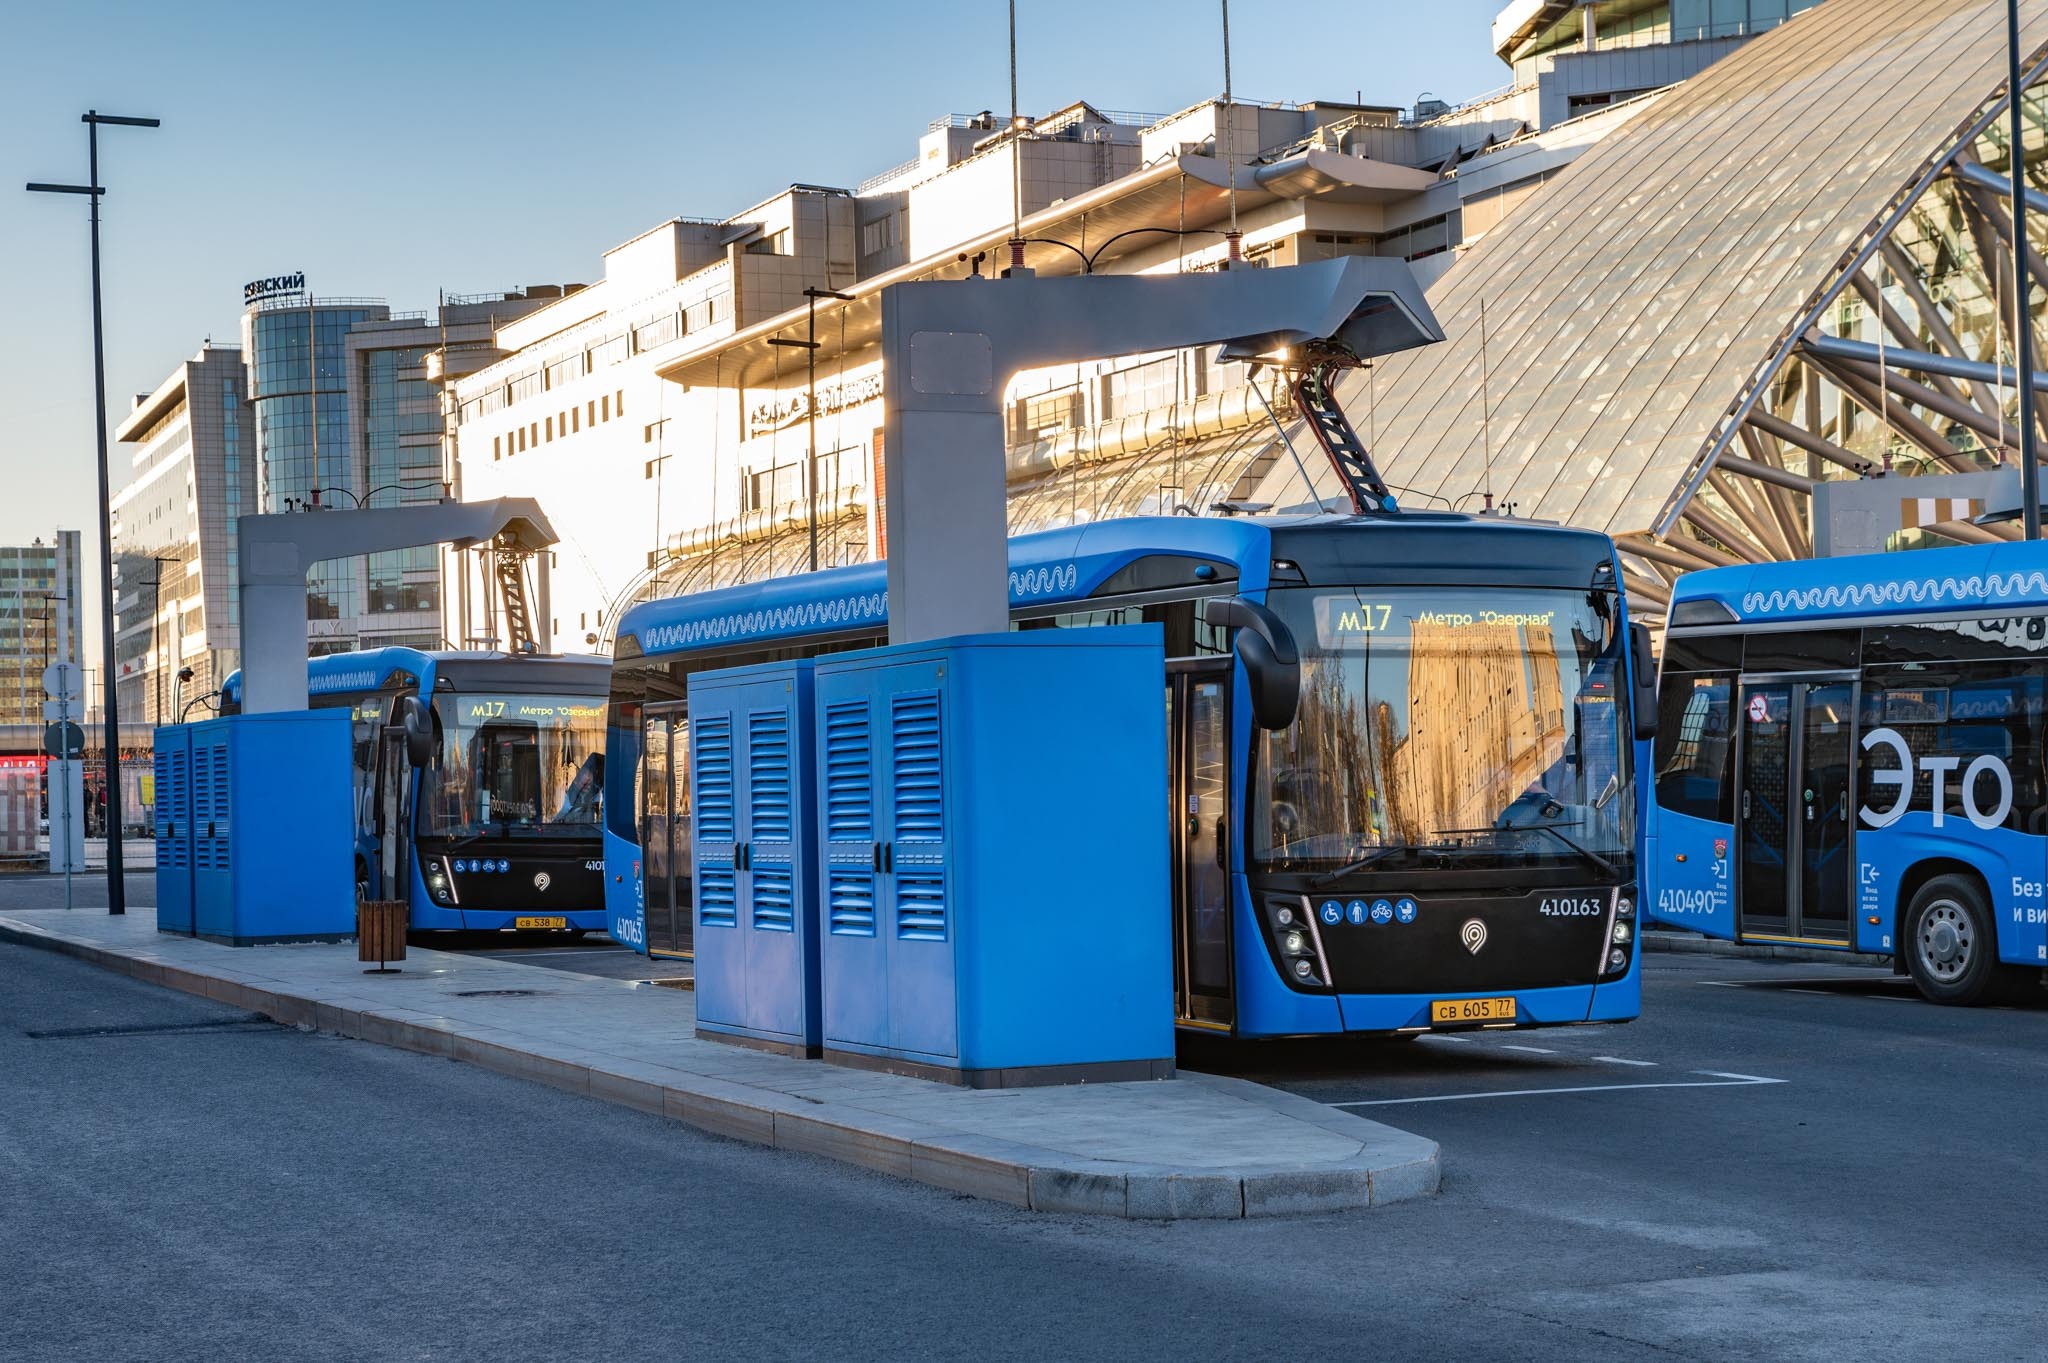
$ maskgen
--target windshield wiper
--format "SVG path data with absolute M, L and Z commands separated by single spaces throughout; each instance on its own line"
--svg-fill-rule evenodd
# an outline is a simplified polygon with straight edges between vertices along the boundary
M 1315 877 L 1309 883 L 1314 887 L 1322 887 L 1346 876 L 1365 869 L 1398 852 L 1416 850 L 1413 845 L 1404 842 L 1380 847 L 1345 865 Z
M 1565 835 L 1561 830 L 1561 825 L 1549 823 L 1525 823 L 1482 828 L 1437 830 L 1436 836 L 1453 835 L 1497 834 L 1526 830 L 1534 830 L 1548 833 L 1578 857 L 1608 877 L 1618 880 L 1622 878 L 1620 868 L 1608 858 Z
M 490 825 L 487 821 L 476 831 L 464 834 L 449 841 L 443 848 L 443 852 L 450 852 L 477 842 L 490 835 L 491 831 Z

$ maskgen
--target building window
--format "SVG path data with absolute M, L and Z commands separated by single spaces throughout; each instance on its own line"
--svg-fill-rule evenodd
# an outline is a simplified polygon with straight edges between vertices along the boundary
M 1105 420 L 1112 420 L 1172 405 L 1175 400 L 1178 357 L 1174 356 L 1112 372 L 1104 380 L 1103 416 Z
M 501 444 L 502 442 L 502 437 L 493 437 L 493 459 L 497 460 L 502 458 Z
M 537 395 L 542 391 L 543 379 L 541 371 L 533 370 L 512 379 L 509 385 L 510 400 L 515 403 Z
M 1015 420 L 1015 439 L 1020 442 L 1048 439 L 1058 434 L 1079 427 L 1084 421 L 1084 402 L 1081 388 L 1078 384 L 1066 386 L 1045 394 L 1024 398 L 1013 409 Z
M 611 400 L 610 395 L 606 395 L 600 399 L 599 416 L 601 421 L 608 422 L 611 418 Z
M 545 419 L 545 440 L 551 443 L 554 438 L 554 418 L 550 416 Z
M 594 425 L 597 423 L 597 402 L 593 399 L 588 402 L 586 416 L 590 423 Z
M 582 376 L 584 371 L 584 355 L 580 351 L 548 366 L 545 370 L 548 388 L 553 389 Z
M 570 426 L 572 433 L 580 431 L 580 409 L 572 408 L 569 411 Z
M 775 255 L 790 255 L 790 230 L 785 228 L 757 238 L 746 245 L 745 252 L 752 254 Z
M 634 342 L 636 351 L 643 351 L 655 348 L 678 338 L 680 334 L 679 315 L 672 312 L 664 316 L 654 319 L 635 329 Z
M 741 487 L 742 511 L 763 511 L 779 505 L 805 501 L 807 492 L 802 480 L 802 457 L 800 453 L 786 463 L 743 471 Z M 818 499 L 821 506 L 833 506 L 845 490 L 864 483 L 867 475 L 866 449 L 861 444 L 818 453 L 816 462 Z
M 614 397 L 614 410 L 619 417 L 623 418 L 625 414 L 623 395 L 623 390 L 617 390 Z

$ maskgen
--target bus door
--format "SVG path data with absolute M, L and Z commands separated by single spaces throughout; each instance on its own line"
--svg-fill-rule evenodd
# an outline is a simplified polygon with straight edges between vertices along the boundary
M 1228 869 L 1231 731 L 1229 705 L 1232 676 L 1228 659 L 1169 663 L 1166 695 L 1168 719 L 1173 911 L 1172 916 L 1177 1020 L 1227 1028 L 1234 1020 L 1231 941 L 1231 889 Z
M 647 705 L 644 712 L 642 801 L 643 897 L 649 954 L 687 955 L 693 951 L 693 906 L 687 714 L 683 703 Z
M 1853 887 L 1851 829 L 1855 689 L 1854 674 L 1821 674 L 1787 679 L 1745 679 L 1742 694 L 1740 777 L 1737 817 L 1738 932 L 1742 938 L 1783 938 L 1832 944 L 1848 941 Z

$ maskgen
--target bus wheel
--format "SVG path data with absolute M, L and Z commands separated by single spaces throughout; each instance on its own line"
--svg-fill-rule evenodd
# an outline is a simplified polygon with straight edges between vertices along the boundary
M 355 884 L 356 898 L 359 904 L 366 902 L 370 899 L 370 884 L 368 868 L 362 861 L 358 860 L 355 866 L 356 880 Z
M 1907 931 L 1901 947 L 1908 971 L 1922 995 L 1937 1003 L 1968 1006 L 1986 1001 L 2006 984 L 2009 972 L 1998 964 L 1993 916 L 1982 889 L 1971 879 L 1952 875 L 1933 878 L 1915 894 L 1907 913 Z

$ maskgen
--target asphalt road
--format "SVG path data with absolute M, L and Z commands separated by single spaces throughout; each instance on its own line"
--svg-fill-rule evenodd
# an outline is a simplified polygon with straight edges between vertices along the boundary
M 443 1061 L 278 1027 L 52 955 L 0 944 L 0 1262 L 8 1265 L 0 1359 L 319 1359 L 1173 1359 L 2040 1359 L 2048 1345 L 2038 1148 L 2048 1011 L 1959 1013 L 1881 996 L 1705 986 L 1701 981 L 1791 972 L 1696 958 L 1652 961 L 1651 1021 L 1631 1027 L 1510 1038 L 1557 1054 L 1505 1052 L 1497 1040 L 1244 1053 L 1238 1068 L 1339 1103 L 1558 1086 L 1598 1090 L 1360 1108 L 1445 1142 L 1444 1196 L 1368 1214 L 1277 1222 L 1146 1224 L 1029 1215 L 807 1157 L 726 1142 L 664 1121 Z M 1612 1083 L 1691 1082 L 1701 1069 L 1784 1080 L 1706 1088 L 1611 1088 Z

